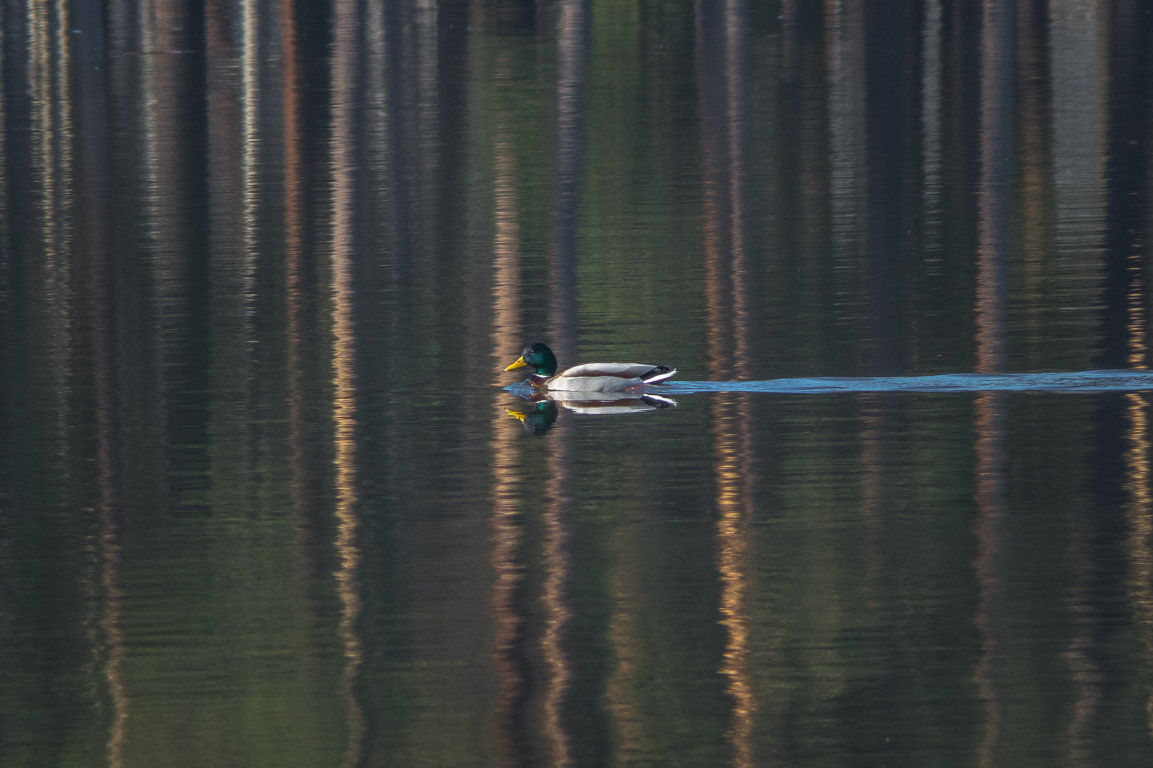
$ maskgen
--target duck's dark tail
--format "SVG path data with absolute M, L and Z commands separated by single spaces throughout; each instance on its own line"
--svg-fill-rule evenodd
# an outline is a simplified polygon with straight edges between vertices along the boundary
M 677 374 L 677 370 L 664 366 L 656 366 L 649 372 L 642 376 L 643 383 L 647 385 L 653 385 L 661 383 Z

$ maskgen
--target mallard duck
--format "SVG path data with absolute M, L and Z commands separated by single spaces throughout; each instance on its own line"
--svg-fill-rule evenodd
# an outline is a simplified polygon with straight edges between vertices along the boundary
M 528 366 L 535 370 L 529 381 L 535 388 L 552 391 L 601 392 L 621 392 L 645 385 L 658 384 L 675 375 L 677 371 L 661 365 L 626 363 L 594 363 L 579 365 L 557 374 L 557 358 L 548 346 L 539 342 L 526 347 L 520 358 L 504 369 L 508 371 Z

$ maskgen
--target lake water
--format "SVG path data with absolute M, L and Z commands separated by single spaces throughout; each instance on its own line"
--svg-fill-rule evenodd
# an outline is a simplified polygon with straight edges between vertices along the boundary
M 1149 766 L 1153 760 L 1153 333 L 1153 9 L 1145 2 L 891 2 L 421 1 L 54 3 L 0 3 L 0 765 L 11 766 Z M 533 400 L 506 367 L 532 341 L 548 341 L 565 363 L 646 360 L 680 369 L 656 397 L 615 403 Z

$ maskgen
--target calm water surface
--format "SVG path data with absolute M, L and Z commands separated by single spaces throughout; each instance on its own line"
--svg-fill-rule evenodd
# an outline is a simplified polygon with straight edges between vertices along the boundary
M 0 17 L 0 766 L 768 766 L 772 765 L 1147 766 L 1153 761 L 1153 394 L 1149 230 L 1153 215 L 1153 14 L 1140 2 L 841 3 L 479 2 L 161 2 L 147 4 L 2 2 Z M 634 399 L 596 416 L 588 403 L 526 401 L 503 368 L 531 341 L 549 341 L 565 362 L 662 361 L 681 370 L 655 403 Z

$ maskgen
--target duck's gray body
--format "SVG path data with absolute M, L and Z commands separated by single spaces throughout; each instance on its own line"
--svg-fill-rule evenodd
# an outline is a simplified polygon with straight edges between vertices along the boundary
M 664 381 L 676 374 L 677 370 L 650 364 L 622 363 L 593 363 L 575 366 L 551 377 L 536 375 L 532 377 L 534 386 L 551 391 L 584 392 L 623 392 L 643 385 L 656 384 Z

